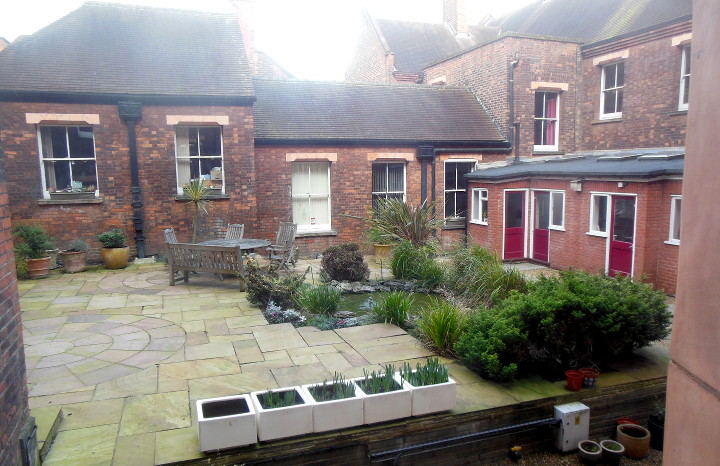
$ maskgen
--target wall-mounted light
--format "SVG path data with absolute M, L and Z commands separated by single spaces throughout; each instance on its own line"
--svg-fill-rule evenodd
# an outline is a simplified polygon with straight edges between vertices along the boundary
M 624 188 L 627 184 L 626 182 L 620 181 L 619 181 L 617 185 L 619 189 L 620 188 Z
M 574 180 L 570 182 L 570 189 L 577 192 L 581 192 L 582 190 L 582 180 Z

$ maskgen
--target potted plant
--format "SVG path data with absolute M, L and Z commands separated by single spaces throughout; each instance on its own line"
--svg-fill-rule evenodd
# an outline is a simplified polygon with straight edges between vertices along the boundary
M 302 387 L 313 401 L 313 432 L 322 432 L 362 425 L 364 421 L 364 416 L 363 412 L 364 402 L 361 392 L 353 382 L 336 372 L 331 383 L 326 380 L 321 383 L 303 385 Z
M 449 377 L 447 366 L 441 365 L 438 358 L 428 358 L 425 366 L 421 366 L 419 362 L 414 371 L 408 363 L 404 364 L 399 376 L 404 383 L 409 385 L 412 391 L 412 416 L 418 416 L 430 413 L 452 410 L 456 403 L 456 382 Z
M 617 440 L 625 449 L 625 455 L 630 458 L 635 459 L 640 459 L 647 455 L 650 445 L 650 432 L 645 428 L 639 425 L 631 424 L 622 424 L 617 426 Z
M 87 244 L 82 240 L 76 239 L 71 242 L 67 248 L 59 252 L 59 256 L 62 262 L 63 268 L 66 273 L 74 273 L 84 271 L 86 266 L 86 261 L 87 251 L 89 248 Z
M 594 464 L 600 462 L 602 455 L 602 450 L 601 446 L 597 443 L 593 441 L 589 440 L 583 440 L 578 443 L 578 454 L 580 458 L 584 463 L 589 464 Z
M 389 238 L 383 234 L 381 230 L 375 226 L 371 226 L 366 234 L 369 241 L 373 246 L 374 259 L 375 263 L 389 263 L 392 255 L 392 250 L 394 246 Z
M 364 424 L 370 424 L 408 417 L 412 415 L 412 396 L 411 389 L 397 380 L 394 366 L 390 364 L 385 366 L 383 371 L 373 371 L 369 373 L 364 369 L 364 377 L 360 377 L 353 380 L 361 391 L 364 397 Z
M 663 403 L 657 400 L 654 411 L 650 415 L 648 419 L 648 429 L 651 434 L 651 447 L 662 452 L 664 445 L 664 433 L 665 411 L 665 407 Z
M 611 440 L 603 440 L 599 443 L 602 449 L 602 457 L 604 462 L 608 464 L 613 465 L 619 464 L 621 460 L 625 453 L 625 449 L 623 445 L 615 441 Z
M 13 235 L 17 238 L 21 240 L 15 247 L 15 254 L 27 264 L 27 274 L 28 278 L 43 278 L 49 276 L 49 266 L 50 258 L 46 250 L 54 249 L 53 240 L 43 228 L 33 225 L 18 225 L 13 230 Z
M 109 269 L 118 269 L 125 268 L 129 261 L 129 248 L 125 243 L 125 232 L 117 227 L 108 231 L 102 233 L 97 236 L 98 241 L 103 245 L 100 251 L 104 266 Z
M 73 181 L 71 186 L 67 186 L 66 188 L 57 190 L 49 190 L 50 198 L 56 200 L 81 199 L 90 199 L 94 198 L 96 189 L 95 185 L 90 185 L 84 186 L 81 182 Z
M 583 382 L 582 384 L 584 388 L 591 388 L 589 389 L 595 388 L 597 383 L 597 379 L 600 374 L 599 370 L 592 368 L 580 368 L 579 371 L 583 376 Z
M 566 377 L 567 389 L 571 391 L 579 391 L 582 386 L 584 378 L 583 374 L 579 371 L 575 370 L 567 370 L 565 373 Z
M 249 395 L 232 396 L 199 400 L 197 401 L 198 433 L 199 447 L 201 451 L 208 451 L 217 450 L 252 444 L 257 442 L 256 414 Z
M 257 422 L 258 440 L 264 441 L 307 434 L 313 432 L 313 407 L 310 399 L 300 386 L 260 391 L 255 391 L 250 394 L 257 413 Z

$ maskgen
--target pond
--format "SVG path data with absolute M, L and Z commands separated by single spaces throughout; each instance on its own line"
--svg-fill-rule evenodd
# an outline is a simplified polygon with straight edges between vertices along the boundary
M 340 311 L 349 311 L 359 315 L 364 315 L 368 313 L 370 306 L 368 302 L 370 299 L 377 300 L 381 298 L 384 293 L 380 292 L 372 293 L 346 293 L 342 295 L 342 300 L 340 306 Z M 418 293 L 409 293 L 413 299 L 413 308 L 411 312 L 414 314 L 419 311 L 434 298 L 439 298 L 439 296 L 430 294 Z

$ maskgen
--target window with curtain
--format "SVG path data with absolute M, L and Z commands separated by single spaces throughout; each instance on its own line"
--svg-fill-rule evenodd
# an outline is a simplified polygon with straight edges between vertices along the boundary
M 208 188 L 212 189 L 223 190 L 223 157 L 222 128 L 218 126 L 202 126 L 198 127 L 186 126 L 177 126 L 176 131 L 177 190 L 182 195 L 182 188 L 194 180 L 199 180 Z
M 97 192 L 97 176 L 93 129 L 88 126 L 40 126 L 39 133 L 42 165 L 44 174 L 43 179 L 44 186 L 43 190 L 47 193 L 62 192 L 66 193 Z
M 488 189 L 476 188 L 472 190 L 471 220 L 471 222 L 486 225 L 488 224 Z
M 330 162 L 297 162 L 292 164 L 292 202 L 293 222 L 298 225 L 298 231 L 326 231 L 331 229 L 330 180 Z
M 608 224 L 608 219 L 609 195 L 605 194 L 592 194 L 591 197 L 590 222 L 589 233 L 600 236 L 607 236 Z
M 475 166 L 475 160 L 470 160 L 466 161 L 449 161 L 445 163 L 445 184 L 444 188 L 445 194 L 445 220 L 463 220 L 467 214 L 468 201 L 467 196 L 467 181 L 464 175 L 473 171 Z
M 624 61 L 611 64 L 602 66 L 601 87 L 600 114 L 600 119 L 622 118 L 624 78 Z
M 372 199 L 373 207 L 376 207 L 379 199 L 386 199 L 391 198 L 405 201 L 405 163 L 374 163 L 372 167 Z
M 559 120 L 558 122 L 559 92 L 536 92 L 535 97 L 535 118 L 534 116 L 535 131 L 534 150 L 539 151 L 558 151 Z
M 681 73 L 679 97 L 679 110 L 688 110 L 690 83 L 691 45 L 687 45 L 682 48 L 681 69 Z

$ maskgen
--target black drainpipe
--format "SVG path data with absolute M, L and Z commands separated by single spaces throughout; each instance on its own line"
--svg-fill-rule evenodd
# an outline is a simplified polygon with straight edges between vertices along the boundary
M 142 117 L 142 105 L 138 102 L 118 102 L 119 117 L 126 123 L 128 130 L 128 137 L 130 161 L 132 192 L 133 222 L 135 233 L 135 239 L 137 250 L 137 254 L 140 259 L 145 257 L 143 226 L 143 215 L 141 189 L 139 178 L 139 174 L 137 154 L 136 128 L 136 124 Z
M 519 54 L 516 52 L 514 56 L 514 60 L 509 64 L 509 116 L 508 129 L 509 135 L 508 139 L 512 148 L 515 143 L 516 125 L 515 121 L 514 82 L 514 72 L 519 62 Z M 519 154 L 517 149 L 517 145 L 514 146 L 515 152 L 514 163 L 519 162 Z
M 428 177 L 427 168 L 428 162 L 432 162 L 433 166 L 433 181 L 432 179 L 433 187 L 433 200 L 435 195 L 434 192 L 435 183 L 434 168 L 434 158 L 435 154 L 433 146 L 429 145 L 422 145 L 417 147 L 417 156 L 421 163 L 421 205 L 427 201 Z

